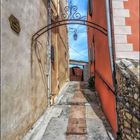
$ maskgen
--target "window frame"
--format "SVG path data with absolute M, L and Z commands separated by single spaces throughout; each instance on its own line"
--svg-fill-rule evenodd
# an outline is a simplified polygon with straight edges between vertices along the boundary
M 92 6 L 93 2 L 92 1 L 94 0 L 88 0 L 88 11 L 90 16 L 92 17 L 93 11 L 93 4 Z
M 55 58 L 55 50 L 53 46 L 51 46 L 51 63 L 54 64 Z

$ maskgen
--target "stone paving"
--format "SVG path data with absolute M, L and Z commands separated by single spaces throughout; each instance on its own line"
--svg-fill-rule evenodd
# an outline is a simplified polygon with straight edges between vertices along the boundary
M 95 112 L 97 112 L 97 110 L 101 111 L 99 107 L 96 107 L 96 111 L 94 111 L 93 106 L 95 107 L 94 104 L 91 104 L 93 101 L 86 98 L 86 94 L 94 94 L 94 92 L 90 91 L 85 84 L 87 83 L 74 82 L 70 82 L 65 90 L 65 92 L 58 103 L 53 106 L 50 110 L 54 110 L 46 114 L 42 120 L 39 128 L 35 127 L 36 131 L 34 130 L 33 130 L 27 134 L 23 140 L 110 140 L 110 138 L 101 119 L 99 118 Z M 46 117 L 46 123 L 44 120 Z M 48 117 L 48 115 L 50 116 L 52 117 Z

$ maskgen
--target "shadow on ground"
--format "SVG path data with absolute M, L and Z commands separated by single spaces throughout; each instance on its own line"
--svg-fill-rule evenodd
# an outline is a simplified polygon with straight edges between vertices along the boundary
M 104 113 L 103 112 L 100 101 L 98 94 L 95 89 L 89 88 L 88 83 L 84 82 L 81 82 L 80 85 L 82 92 L 84 96 L 87 100 L 96 114 L 102 121 L 108 133 L 109 131 L 112 135 L 112 129 L 108 121 L 107 122 L 107 118 L 106 118 Z M 88 92 L 85 91 L 88 90 Z

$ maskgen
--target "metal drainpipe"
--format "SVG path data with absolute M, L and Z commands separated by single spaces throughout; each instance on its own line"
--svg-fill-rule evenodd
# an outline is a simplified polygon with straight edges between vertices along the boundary
M 112 39 L 111 28 L 111 24 L 110 11 L 110 5 L 109 0 L 105 0 L 106 4 L 106 12 L 107 24 L 108 38 L 108 44 L 110 55 L 110 60 L 111 64 L 112 72 L 114 71 L 113 62 L 113 56 L 112 43 Z
M 48 68 L 47 75 L 48 73 L 47 77 L 48 75 L 47 79 L 48 77 L 47 81 L 48 79 L 48 106 L 52 105 L 51 104 L 51 100 L 50 102 L 51 98 L 51 30 L 48 31 L 48 37 L 47 35 L 48 39 L 48 45 L 47 54 Z M 51 0 L 48 0 L 48 16 L 47 25 L 51 24 Z
M 117 88 L 116 82 L 115 71 L 115 63 L 113 55 L 114 54 L 112 46 L 113 42 L 112 44 L 112 34 L 111 30 L 112 32 L 111 28 L 112 30 L 111 25 L 111 17 L 110 12 L 111 14 L 110 7 L 110 0 L 105 0 L 106 2 L 106 11 L 107 23 L 108 37 L 108 44 L 110 55 L 110 59 L 112 71 L 113 84 L 114 84 L 115 91 L 115 95 L 117 95 Z M 118 136 L 118 132 L 115 137 L 116 137 L 116 140 Z M 117 116 L 117 125 L 118 123 L 118 114 Z M 116 112 L 117 110 L 117 102 L 116 104 Z M 116 97 L 116 102 L 117 100 L 117 96 Z
M 111 65 L 112 73 L 113 84 L 115 88 L 114 87 L 115 91 L 115 95 L 116 93 L 116 85 L 115 70 L 115 65 L 114 56 L 114 52 L 112 46 L 113 42 L 112 44 L 112 34 L 111 21 L 111 17 L 110 12 L 111 14 L 110 7 L 110 0 L 105 0 L 106 2 L 106 11 L 107 25 L 108 39 L 108 45 L 110 56 L 110 61 Z

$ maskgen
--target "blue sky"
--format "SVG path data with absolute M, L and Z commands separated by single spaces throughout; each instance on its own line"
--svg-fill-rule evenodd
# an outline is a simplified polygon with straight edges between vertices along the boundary
M 79 60 L 88 61 L 88 56 L 87 41 L 87 34 L 86 30 L 87 28 L 86 26 L 78 25 L 68 25 L 68 29 L 70 29 L 70 32 L 68 33 L 69 41 L 69 47 L 70 59 Z M 87 16 L 87 0 L 72 0 L 73 5 L 76 5 L 78 7 L 78 11 L 81 15 L 82 16 Z M 77 40 L 74 40 L 73 38 L 73 34 L 72 29 L 69 28 L 73 28 L 77 29 L 78 36 Z M 69 1 L 70 3 L 70 0 Z

